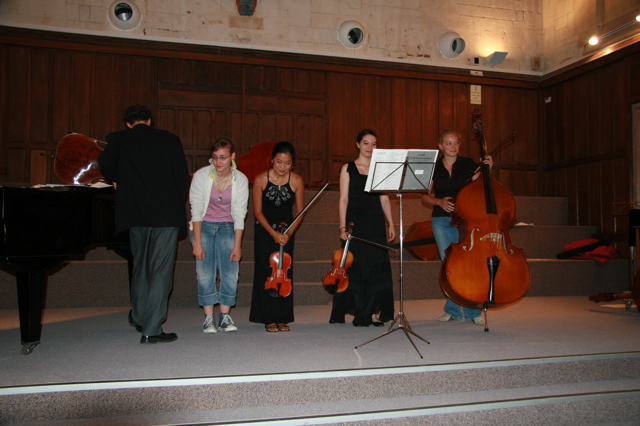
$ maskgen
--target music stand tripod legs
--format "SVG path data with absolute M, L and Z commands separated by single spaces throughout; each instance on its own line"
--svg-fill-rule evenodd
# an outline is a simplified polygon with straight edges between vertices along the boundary
M 403 304 L 403 222 L 402 198 L 402 193 L 397 194 L 400 200 L 400 242 L 399 246 L 400 252 L 400 277 L 399 281 L 400 285 L 400 307 L 399 312 L 394 319 L 386 332 L 355 347 L 356 349 L 392 333 L 398 330 L 402 330 L 416 351 L 422 359 L 424 358 L 411 338 L 412 335 L 429 344 L 431 343 L 414 332 L 413 332 L 404 313 Z

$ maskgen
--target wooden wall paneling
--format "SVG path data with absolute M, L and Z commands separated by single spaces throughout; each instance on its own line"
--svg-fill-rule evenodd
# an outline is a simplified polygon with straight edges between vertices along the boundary
M 420 133 L 419 140 L 415 141 L 416 146 L 421 149 L 438 149 L 438 137 L 439 133 L 438 122 L 438 83 L 433 81 L 420 81 L 420 115 L 419 119 L 420 125 Z
M 588 157 L 593 148 L 589 145 L 595 145 L 593 140 L 598 138 L 597 133 L 589 135 L 588 129 L 593 125 L 587 124 L 590 120 L 589 101 L 589 93 L 588 89 L 589 79 L 584 76 L 582 76 L 571 81 L 566 94 L 566 114 L 564 122 L 569 150 L 566 154 L 566 159 L 575 159 Z
M 294 114 L 276 114 L 276 142 L 281 140 L 290 141 L 293 139 L 294 133 Z
M 6 122 L 5 118 L 8 110 L 8 100 L 6 96 L 0 96 L 0 182 L 7 182 L 7 159 L 8 155 L 6 155 L 7 150 L 6 133 Z M 0 44 L 0 93 L 5 94 L 7 93 L 8 77 L 8 67 L 7 67 L 9 55 L 7 46 Z
M 27 173 L 29 169 L 28 167 L 27 154 L 26 149 L 22 147 L 16 148 L 9 147 L 6 152 L 7 152 L 6 160 L 7 166 L 7 182 L 20 183 L 30 183 L 26 173 Z
M 156 77 L 158 83 L 167 82 L 171 82 L 175 81 L 174 72 L 174 67 L 177 60 L 165 58 L 156 58 Z
M 183 148 L 187 150 L 197 151 L 199 149 L 205 149 L 205 146 L 199 146 L 195 136 L 201 129 L 196 122 L 195 115 L 198 114 L 196 110 L 181 108 L 176 108 L 175 118 L 176 120 L 176 133 L 183 143 Z
M 49 137 L 51 116 L 50 69 L 51 52 L 46 50 L 38 49 L 32 50 L 31 60 L 29 66 L 29 98 L 29 104 L 27 112 L 29 116 L 29 143 L 39 146 L 46 146 L 52 143 Z
M 393 128 L 391 137 L 394 149 L 402 149 L 407 148 L 408 130 L 408 119 L 407 115 L 408 103 L 408 80 L 403 78 L 394 78 L 392 81 L 392 122 Z
M 311 115 L 294 115 L 293 118 L 294 121 L 293 126 L 293 135 L 291 141 L 295 146 L 299 157 L 302 154 L 309 156 L 309 155 L 314 156 L 318 154 L 311 151 L 310 139 L 311 135 Z
M 580 225 L 579 216 L 579 207 L 580 207 L 577 190 L 577 178 L 576 166 L 564 168 L 566 172 L 566 182 L 565 195 L 568 200 L 568 224 L 572 226 L 575 225 Z
M 423 114 L 422 109 L 423 102 L 421 97 L 422 93 L 421 86 L 421 81 L 413 79 L 407 79 L 406 90 L 406 134 L 402 147 L 407 148 L 416 149 L 421 148 L 421 143 L 424 139 L 422 121 Z
M 589 221 L 590 225 L 595 226 L 600 230 L 604 230 L 604 211 L 610 209 L 611 205 L 605 205 L 604 197 L 604 193 L 608 191 L 608 185 L 603 181 L 602 168 L 608 162 L 597 162 L 589 164 L 588 170 L 589 176 L 584 176 L 582 177 L 584 184 L 589 186 L 590 203 L 589 204 Z
M 19 47 L 10 47 L 8 61 L 6 65 L 9 83 L 6 88 L 5 96 L 9 103 L 6 113 L 6 136 L 7 140 L 12 147 L 17 141 L 20 145 L 29 139 L 28 129 L 31 123 L 28 122 L 29 86 L 30 49 Z M 25 174 L 17 182 L 23 182 L 27 179 Z
M 371 104 L 375 111 L 375 115 L 372 123 L 377 134 L 380 147 L 390 149 L 396 148 L 395 141 L 393 138 L 394 118 L 393 107 L 393 87 L 394 77 L 381 76 L 367 79 L 367 83 L 374 84 L 376 97 Z M 362 128 L 357 128 L 348 137 L 348 141 L 354 143 L 356 135 Z M 355 143 L 350 148 L 349 152 L 354 158 L 357 153 L 355 149 Z M 363 98 L 362 108 L 367 108 L 367 100 Z M 363 127 L 369 127 L 369 124 L 363 122 Z
M 479 155 L 479 148 L 472 130 L 472 112 L 476 107 L 469 104 L 469 85 L 465 83 L 454 83 L 452 87 L 453 129 L 459 132 L 463 135 L 461 150 L 462 155 L 476 159 Z M 487 96 L 487 103 L 482 105 L 487 107 L 487 113 L 491 116 L 492 106 L 491 98 Z M 483 113 L 483 121 L 485 118 Z M 470 141 L 466 143 L 463 141 Z
M 602 122 L 597 123 L 606 133 L 604 137 L 609 139 L 610 152 L 627 152 L 631 158 L 632 143 L 631 126 L 631 106 L 632 102 L 629 98 L 629 86 L 627 80 L 621 77 L 626 74 L 625 62 L 619 62 L 607 67 L 606 71 L 608 75 L 607 80 L 608 84 L 600 90 L 603 101 L 603 107 L 607 109 L 607 114 L 602 117 L 604 122 L 610 122 L 611 126 L 602 126 Z
M 66 51 L 61 51 L 54 54 L 52 60 L 50 80 L 51 82 L 52 104 L 51 117 L 51 135 L 52 139 L 56 144 L 60 139 L 73 130 L 71 127 L 71 114 L 72 72 L 73 54 Z
M 280 75 L 276 67 L 270 67 L 264 66 L 261 68 L 262 72 L 261 89 L 270 90 L 279 90 L 280 86 Z
M 327 137 L 325 144 L 325 150 L 328 161 L 327 167 L 328 177 L 329 180 L 337 180 L 339 176 L 339 171 L 343 161 L 345 150 L 346 141 L 342 140 L 346 130 L 344 112 L 347 107 L 344 102 L 345 74 L 330 72 L 327 75 L 326 119 Z
M 32 184 L 44 184 L 51 183 L 50 176 L 52 166 L 49 160 L 49 150 L 45 149 L 31 149 L 29 153 L 30 156 L 29 161 L 29 178 L 28 182 Z
M 216 131 L 218 130 L 219 121 L 225 121 L 227 115 L 223 112 L 208 110 L 203 110 L 199 109 L 194 112 L 194 117 L 193 130 L 191 133 L 192 139 L 190 147 L 196 149 L 208 151 L 214 140 L 213 134 L 220 134 Z M 214 126 L 217 128 L 214 131 Z
M 227 121 L 229 130 L 228 132 L 228 136 L 233 142 L 237 152 L 245 152 L 249 150 L 251 145 L 246 139 L 245 134 L 245 127 L 243 121 L 243 116 L 242 112 L 238 111 L 230 111 L 227 115 Z
M 576 210 L 576 225 L 585 226 L 596 224 L 592 222 L 591 211 L 591 204 L 600 202 L 593 197 L 596 195 L 594 187 L 599 182 L 594 182 L 594 177 L 592 174 L 594 165 L 591 162 L 586 164 L 580 164 L 572 168 L 572 172 L 574 173 L 573 180 L 575 195 L 577 201 Z
M 200 148 L 208 147 L 219 138 L 223 137 L 232 140 L 237 150 L 242 148 L 242 133 L 234 132 L 235 127 L 231 118 L 232 114 L 238 113 L 238 110 L 216 110 L 213 116 L 213 128 L 209 130 L 209 135 L 207 135 L 208 139 L 203 137 L 202 141 L 202 145 L 199 145 Z M 241 122 L 235 124 L 239 127 L 241 126 Z
M 249 151 L 250 147 L 251 148 L 264 140 L 261 140 L 260 115 L 254 112 L 254 113 L 244 113 L 243 135 L 243 139 L 246 145 L 242 147 L 243 149 L 237 151 L 243 154 Z
M 292 92 L 294 88 L 294 77 L 295 71 L 289 68 L 279 69 L 279 77 L 278 90 L 286 92 Z
M 350 112 L 354 113 L 358 112 L 361 116 L 357 118 L 351 118 L 359 121 L 359 124 L 353 126 L 358 128 L 353 135 L 344 141 L 354 141 L 357 134 L 362 128 L 369 128 L 379 133 L 378 127 L 380 119 L 380 110 L 379 108 L 382 103 L 379 94 L 378 78 L 374 76 L 360 75 L 357 80 L 361 83 L 361 92 L 350 94 L 353 97 L 345 99 L 345 103 Z
M 464 129 L 454 129 L 455 125 L 454 120 L 453 83 L 447 82 L 440 82 L 438 86 L 438 104 L 439 108 L 438 113 L 438 134 L 447 129 L 455 130 L 461 133 L 463 137 L 462 143 L 468 143 L 468 132 Z
M 188 60 L 176 60 L 174 64 L 174 82 L 181 83 L 187 83 L 194 84 L 194 67 L 198 61 Z
M 127 106 L 116 100 L 123 97 L 127 103 L 127 95 L 120 97 L 117 93 L 130 93 L 131 87 L 131 79 L 133 72 L 130 58 L 119 58 L 114 55 L 96 55 L 93 73 L 95 77 L 95 83 L 91 101 L 91 129 L 88 136 L 103 140 L 108 133 L 127 128 L 121 115 Z M 137 103 L 145 103 L 143 99 Z M 120 119 L 116 120 L 117 115 Z
M 95 101 L 94 95 L 97 84 L 95 80 L 94 66 L 95 54 L 78 53 L 73 57 L 72 83 L 71 124 L 73 131 L 89 136 L 93 133 L 92 122 L 92 108 Z
M 625 80 L 628 82 L 629 92 L 628 92 L 631 103 L 640 102 L 640 80 L 638 77 L 640 74 L 640 55 L 636 54 L 629 57 L 625 60 L 627 66 L 625 74 Z
M 117 101 L 115 111 L 123 110 L 128 106 L 132 104 L 144 104 L 148 106 L 152 112 L 156 111 L 158 107 L 157 97 L 158 87 L 158 80 L 157 61 L 155 58 L 141 57 L 126 58 L 126 61 L 131 69 L 131 75 L 122 75 L 120 69 L 116 80 L 117 84 L 116 92 L 112 95 Z M 129 78 L 132 80 L 127 91 L 123 93 L 120 83 Z M 123 121 L 118 113 L 118 121 Z M 125 58 L 119 58 L 119 62 Z
M 260 141 L 278 141 L 277 126 L 277 118 L 276 114 L 270 113 L 260 113 L 256 115 L 259 119 L 261 132 Z

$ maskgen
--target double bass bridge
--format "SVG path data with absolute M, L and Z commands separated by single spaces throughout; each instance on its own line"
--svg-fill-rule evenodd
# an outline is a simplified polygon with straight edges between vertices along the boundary
M 478 241 L 485 242 L 490 242 L 497 245 L 502 245 L 506 253 L 513 255 L 513 250 L 508 249 L 506 245 L 506 240 L 504 236 L 504 233 L 501 229 L 495 232 L 488 233 L 480 237 Z M 473 248 L 475 243 L 475 234 L 480 231 L 480 227 L 474 227 L 471 232 L 470 237 L 470 244 L 468 248 L 465 244 L 461 247 L 468 252 L 474 249 Z

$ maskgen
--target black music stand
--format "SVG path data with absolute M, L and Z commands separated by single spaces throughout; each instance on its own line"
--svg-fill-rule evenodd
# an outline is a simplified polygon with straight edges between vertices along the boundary
M 420 357 L 424 358 L 411 338 L 410 334 L 429 344 L 430 342 L 421 337 L 412 330 L 404 312 L 403 303 L 403 215 L 402 192 L 428 192 L 438 151 L 434 150 L 379 150 L 375 149 L 372 159 L 373 170 L 370 174 L 365 189 L 371 192 L 391 192 L 396 191 L 399 199 L 400 242 L 399 246 L 400 252 L 400 308 L 398 313 L 387 330 L 379 336 L 374 338 L 355 347 L 355 349 L 381 338 L 398 330 L 402 330 Z M 377 161 L 376 157 L 392 159 L 396 156 L 396 161 Z M 399 156 L 405 159 L 399 161 Z M 376 177 L 377 171 L 381 176 Z M 376 155 L 378 151 L 381 155 Z

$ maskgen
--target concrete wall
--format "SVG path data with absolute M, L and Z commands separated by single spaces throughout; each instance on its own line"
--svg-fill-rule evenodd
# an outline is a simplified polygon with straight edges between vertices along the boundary
M 618 0 L 611 2 L 598 0 L 256 0 L 257 6 L 253 16 L 240 16 L 234 0 L 2 0 L 0 4 L 0 24 L 5 25 L 134 38 L 314 54 L 458 68 L 483 69 L 534 75 L 547 73 L 581 59 L 586 36 L 600 25 L 639 11 L 636 0 Z M 129 3 L 140 11 L 141 22 L 134 28 L 124 31 L 112 25 L 108 17 L 114 5 L 122 2 Z M 357 20 L 365 31 L 365 42 L 357 48 L 345 48 L 338 40 L 338 27 L 346 20 Z M 438 49 L 438 40 L 446 31 L 455 31 L 465 40 L 466 48 L 456 59 L 445 58 Z M 490 69 L 481 61 L 475 68 L 468 59 L 485 57 L 495 51 L 509 52 L 504 62 Z M 540 69 L 533 65 L 533 57 L 540 58 Z

